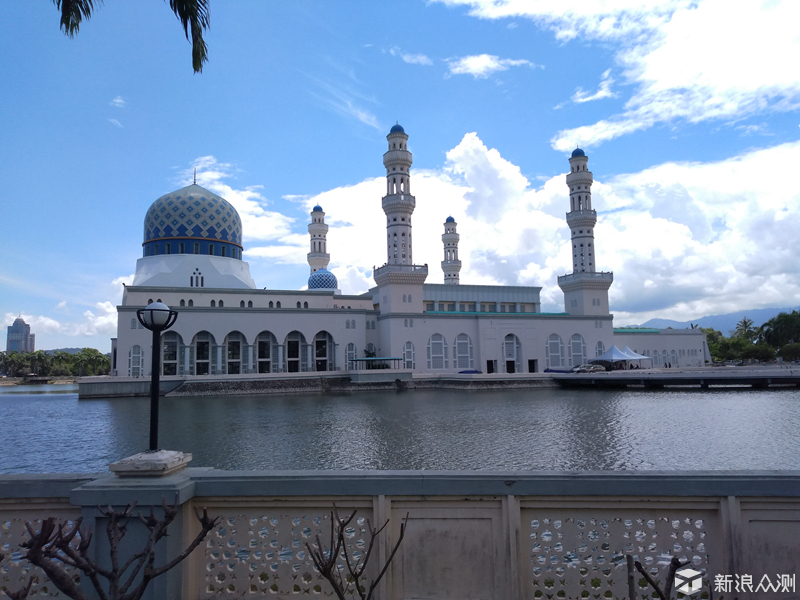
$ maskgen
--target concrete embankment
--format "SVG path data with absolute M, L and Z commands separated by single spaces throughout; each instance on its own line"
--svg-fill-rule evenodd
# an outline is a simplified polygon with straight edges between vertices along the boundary
M 556 386 L 549 374 L 497 374 L 493 375 L 457 374 L 413 377 L 410 371 L 381 370 L 349 373 L 327 373 L 271 374 L 264 376 L 251 376 L 190 379 L 168 377 L 160 381 L 160 394 L 171 397 L 184 396 L 220 396 L 330 392 L 339 393 L 363 391 L 391 391 L 437 389 L 488 390 L 548 388 Z M 79 382 L 79 395 L 80 399 L 149 396 L 150 390 L 149 378 L 98 378 Z

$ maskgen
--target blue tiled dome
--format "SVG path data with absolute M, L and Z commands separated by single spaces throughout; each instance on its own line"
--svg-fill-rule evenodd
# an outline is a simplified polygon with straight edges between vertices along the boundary
M 151 205 L 146 214 L 144 222 L 144 243 L 161 240 L 190 239 L 225 242 L 241 247 L 242 243 L 242 223 L 237 211 L 230 203 L 221 197 L 197 185 L 193 184 L 159 198 Z
M 583 157 L 585 156 L 585 152 L 581 149 L 580 148 L 576 148 L 572 153 L 572 158 L 579 157 Z
M 317 289 L 338 289 L 338 282 L 336 277 L 329 271 L 323 268 L 312 273 L 308 280 L 308 290 Z
M 397 125 L 391 127 L 390 132 L 391 133 L 404 133 L 404 128 L 398 124 L 395 124 Z
M 448 216 L 446 220 L 446 223 L 454 223 L 455 221 L 453 217 L 452 216 Z
M 312 210 L 312 212 L 323 212 L 323 210 L 321 206 L 319 205 L 315 205 Z

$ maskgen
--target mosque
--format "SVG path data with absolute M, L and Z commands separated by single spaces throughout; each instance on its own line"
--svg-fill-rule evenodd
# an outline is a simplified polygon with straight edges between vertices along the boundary
M 336 277 L 330 272 L 325 213 L 319 205 L 310 212 L 308 262 L 310 269 L 307 291 L 258 289 L 242 256 L 243 223 L 234 207 L 223 198 L 195 184 L 160 197 L 150 206 L 144 219 L 143 257 L 138 259 L 133 284 L 125 287 L 118 311 L 117 337 L 112 339 L 112 375 L 123 377 L 150 376 L 151 333 L 138 323 L 136 311 L 157 300 L 179 312 L 176 324 L 162 335 L 162 375 L 189 377 L 257 377 L 262 374 L 359 370 L 383 365 L 420 374 L 449 374 L 465 371 L 488 373 L 533 373 L 583 364 L 613 347 L 627 347 L 652 359 L 654 367 L 702 366 L 710 359 L 704 334 L 697 330 L 614 329 L 607 296 L 614 274 L 598 271 L 594 232 L 597 216 L 592 206 L 592 176 L 585 151 L 576 148 L 568 162 L 569 211 L 565 214 L 573 251 L 573 272 L 557 278 L 564 295 L 564 313 L 542 313 L 539 287 L 471 285 L 460 282 L 458 223 L 450 216 L 443 221 L 443 282 L 427 284 L 428 266 L 414 263 L 412 217 L 417 202 L 411 188 L 412 155 L 407 148 L 408 136 L 399 124 L 391 128 L 383 161 L 386 171 L 386 194 L 381 201 L 386 220 L 386 263 L 373 271 L 375 287 L 360 295 L 341 294 Z

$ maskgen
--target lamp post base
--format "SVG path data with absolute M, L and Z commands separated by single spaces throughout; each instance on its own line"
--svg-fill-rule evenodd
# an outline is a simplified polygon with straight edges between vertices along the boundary
M 156 450 L 139 453 L 110 464 L 108 469 L 120 477 L 159 477 L 172 474 L 184 468 L 192 459 L 192 454 L 178 451 L 162 450 Z

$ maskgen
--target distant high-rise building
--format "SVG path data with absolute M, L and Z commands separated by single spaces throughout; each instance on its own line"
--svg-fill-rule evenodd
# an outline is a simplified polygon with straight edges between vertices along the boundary
M 35 335 L 30 333 L 30 326 L 24 322 L 22 318 L 18 317 L 11 326 L 8 326 L 6 352 L 10 352 L 14 351 L 23 353 L 35 351 Z

